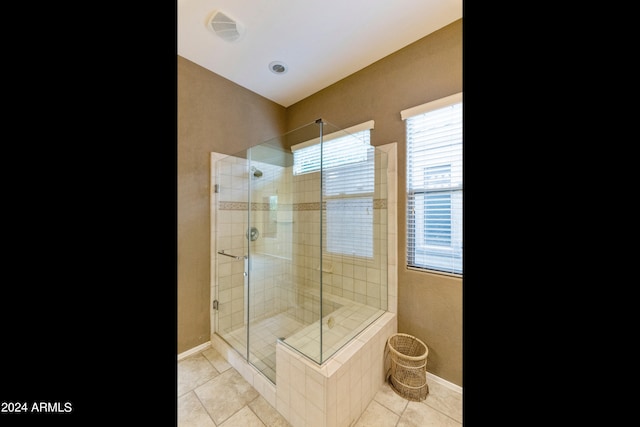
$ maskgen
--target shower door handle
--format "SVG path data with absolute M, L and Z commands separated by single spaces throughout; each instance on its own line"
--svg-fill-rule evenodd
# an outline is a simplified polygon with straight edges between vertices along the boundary
M 224 250 L 220 250 L 222 251 L 218 251 L 217 253 L 225 256 L 233 258 L 237 260 L 247 259 L 247 257 L 246 255 L 242 256 L 237 256 L 225 253 Z

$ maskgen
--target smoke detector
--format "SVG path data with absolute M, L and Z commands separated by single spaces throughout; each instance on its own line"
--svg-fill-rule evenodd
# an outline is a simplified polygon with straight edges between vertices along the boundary
M 207 22 L 207 27 L 222 39 L 230 42 L 237 41 L 244 33 L 244 27 L 233 19 L 218 10 L 211 13 L 211 14 Z

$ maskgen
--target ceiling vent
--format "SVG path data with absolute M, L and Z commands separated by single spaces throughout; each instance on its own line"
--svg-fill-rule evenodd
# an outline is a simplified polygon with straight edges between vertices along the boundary
M 207 23 L 208 28 L 221 38 L 227 41 L 232 42 L 238 40 L 244 32 L 243 26 L 220 11 L 214 11 L 211 15 Z

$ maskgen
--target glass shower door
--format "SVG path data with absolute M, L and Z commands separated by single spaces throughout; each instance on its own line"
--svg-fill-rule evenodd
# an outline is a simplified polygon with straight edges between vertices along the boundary
M 272 382 L 276 383 L 276 342 L 291 333 L 297 327 L 289 322 L 286 312 L 289 307 L 287 293 L 290 289 L 291 251 L 292 226 L 289 190 L 291 167 L 291 153 L 285 151 L 272 139 L 249 149 L 250 162 L 248 175 L 249 207 L 249 221 L 247 234 L 249 261 L 249 296 L 248 300 L 249 346 L 249 362 Z
M 244 152 L 236 155 L 224 157 L 216 162 L 216 174 L 214 188 L 214 205 L 212 209 L 216 212 L 214 254 L 216 279 L 214 309 L 215 332 L 246 358 L 248 346 L 247 308 L 248 302 L 248 271 L 249 267 L 248 252 L 248 241 L 245 236 L 248 225 L 248 212 L 249 200 L 247 174 L 249 164 Z

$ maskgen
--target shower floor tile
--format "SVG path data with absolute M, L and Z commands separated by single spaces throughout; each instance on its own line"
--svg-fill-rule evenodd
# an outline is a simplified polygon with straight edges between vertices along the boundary
M 286 337 L 305 327 L 305 325 L 284 312 L 261 320 L 252 322 L 250 326 L 251 358 L 252 364 L 268 378 L 275 383 L 275 362 L 276 342 L 278 338 Z M 247 332 L 246 327 L 243 327 L 223 336 L 229 344 L 243 355 L 246 355 L 246 344 Z

